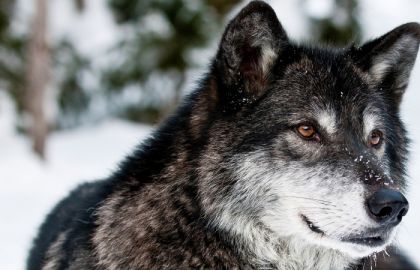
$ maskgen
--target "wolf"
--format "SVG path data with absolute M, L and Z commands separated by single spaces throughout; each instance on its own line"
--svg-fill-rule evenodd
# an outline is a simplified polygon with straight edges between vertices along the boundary
M 416 269 L 415 265 L 392 245 L 399 224 L 410 208 L 406 198 L 406 165 L 408 142 L 405 129 L 399 115 L 400 106 L 418 50 L 420 39 L 420 25 L 416 23 L 405 24 L 376 39 L 359 46 L 353 45 L 343 48 L 298 44 L 290 40 L 271 7 L 262 1 L 253 1 L 240 11 L 227 26 L 208 72 L 175 113 L 129 156 L 108 179 L 81 185 L 55 207 L 41 227 L 27 261 L 27 269 L 320 269 Z

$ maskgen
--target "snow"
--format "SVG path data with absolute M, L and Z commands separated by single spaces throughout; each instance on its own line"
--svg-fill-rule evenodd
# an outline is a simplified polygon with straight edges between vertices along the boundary
M 303 1 L 289 0 L 284 0 L 280 1 L 276 0 L 267 1 L 272 7 L 275 11 L 277 15 L 280 20 L 283 27 L 285 28 L 288 35 L 291 38 L 298 41 L 304 39 L 309 35 L 308 31 L 309 29 L 308 25 L 308 21 L 301 6 Z M 325 2 L 327 0 L 321 0 L 321 2 Z
M 94 126 L 83 127 L 73 131 L 52 133 L 46 155 L 50 158 L 46 164 L 38 160 L 30 151 L 30 145 L 27 139 L 13 132 L 14 117 L 13 109 L 4 94 L 0 89 L 0 214 L 2 218 L 0 225 L 0 269 L 23 269 L 30 242 L 36 233 L 36 229 L 54 204 L 80 182 L 102 178 L 110 174 L 120 160 L 137 144 L 151 132 L 151 127 L 132 124 L 113 119 L 107 120 Z M 97 62 L 123 33 L 119 32 L 111 21 L 109 12 L 105 8 L 106 0 L 86 0 L 87 8 L 85 13 L 78 14 L 69 0 L 56 0 L 51 2 L 52 39 L 58 39 L 65 36 L 73 40 L 83 54 L 97 57 Z M 420 96 L 420 64 L 416 63 L 410 85 L 402 104 L 402 117 L 406 123 L 412 142 L 409 172 L 411 187 L 409 196 L 410 210 L 404 219 L 399 236 L 399 244 L 420 265 L 420 150 L 420 139 L 415 135 L 420 134 L 420 126 L 418 121 Z M 366 38 L 372 38 L 384 33 L 403 23 L 419 20 L 420 1 L 414 0 L 385 1 L 377 0 L 362 0 L 361 5 L 361 20 Z M 270 0 L 289 36 L 300 41 L 308 36 L 308 26 L 301 7 L 302 1 L 290 0 Z M 19 31 L 25 31 L 23 25 L 27 24 L 33 0 L 19 0 L 20 16 L 14 27 Z M 311 9 L 314 16 L 321 17 L 330 12 L 328 4 L 331 0 L 323 0 L 321 4 L 312 0 L 304 9 Z M 192 71 L 193 77 L 197 78 L 200 72 Z
M 308 0 L 304 2 L 306 6 L 305 8 L 310 16 L 314 18 L 321 19 L 325 18 L 331 15 L 334 10 L 334 4 L 333 0 Z

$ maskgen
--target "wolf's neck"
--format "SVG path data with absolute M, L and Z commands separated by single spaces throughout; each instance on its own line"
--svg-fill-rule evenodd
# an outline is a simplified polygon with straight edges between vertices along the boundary
M 291 269 L 310 270 L 341 270 L 348 269 L 357 262 L 339 251 L 314 245 L 310 245 L 301 240 L 291 237 L 280 239 L 277 238 L 271 233 L 266 230 L 250 226 L 240 232 L 235 232 L 235 246 L 239 247 L 239 251 L 244 259 L 256 269 L 282 269 L 287 270 Z

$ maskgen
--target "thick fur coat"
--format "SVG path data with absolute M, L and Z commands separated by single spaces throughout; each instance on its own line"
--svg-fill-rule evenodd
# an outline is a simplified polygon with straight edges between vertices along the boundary
M 404 197 L 407 142 L 404 128 L 399 116 L 399 108 L 419 46 L 420 26 L 415 23 L 405 24 L 378 38 L 359 47 L 333 48 L 299 45 L 290 41 L 271 7 L 260 1 L 252 1 L 227 26 L 214 60 L 198 87 L 183 103 L 178 110 L 126 159 L 109 179 L 81 185 L 55 207 L 41 227 L 28 260 L 28 269 L 320 269 L 417 269 L 391 246 L 398 224 L 409 209 Z M 392 206 L 376 211 L 372 203 L 380 192 L 398 196 L 398 211 Z

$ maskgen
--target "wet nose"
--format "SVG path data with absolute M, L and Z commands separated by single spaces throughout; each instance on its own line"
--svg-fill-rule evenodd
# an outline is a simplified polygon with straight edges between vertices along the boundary
M 382 188 L 377 191 L 369 198 L 367 203 L 369 211 L 375 220 L 380 223 L 386 225 L 396 225 L 400 223 L 403 217 L 408 212 L 409 206 L 407 199 L 403 195 L 403 194 L 395 190 Z

